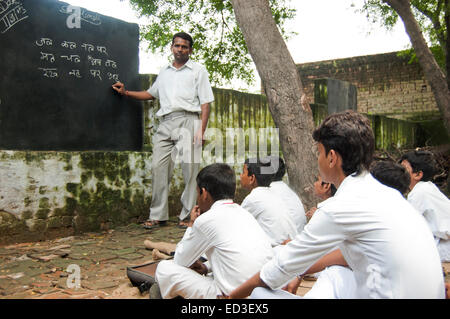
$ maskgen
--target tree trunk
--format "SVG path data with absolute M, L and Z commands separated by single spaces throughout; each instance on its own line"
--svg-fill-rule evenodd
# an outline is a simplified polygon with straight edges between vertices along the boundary
M 447 85 L 450 90 L 450 2 L 449 0 L 445 0 L 445 27 L 447 31 L 446 34 L 445 42 L 446 46 L 445 48 L 446 64 L 446 69 Z
M 279 129 L 280 146 L 286 163 L 290 184 L 300 197 L 307 209 L 316 205 L 317 201 L 314 195 L 313 184 L 317 175 L 317 160 L 312 133 L 314 127 L 311 108 L 304 93 L 300 77 L 294 62 L 272 16 L 268 0 L 231 0 L 238 24 L 245 38 L 246 44 L 262 80 L 263 86 L 268 99 L 268 104 L 275 124 Z
M 397 12 L 402 19 L 407 33 L 410 39 L 424 73 L 426 79 L 430 85 L 432 90 L 438 107 L 442 115 L 444 124 L 450 136 L 450 94 L 446 76 L 437 63 L 428 46 L 423 36 L 419 26 L 412 13 L 409 0 L 383 0 Z

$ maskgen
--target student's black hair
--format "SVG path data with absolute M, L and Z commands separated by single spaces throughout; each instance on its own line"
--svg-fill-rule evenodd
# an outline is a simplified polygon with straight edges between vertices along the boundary
M 192 48 L 194 43 L 193 40 L 193 38 L 187 33 L 183 32 L 179 32 L 175 34 L 174 33 L 172 40 L 172 45 L 174 42 L 175 38 L 177 38 L 178 37 L 187 41 L 189 41 L 190 45 L 190 48 Z
M 196 179 L 197 185 L 201 191 L 203 187 L 209 192 L 212 198 L 216 201 L 223 199 L 234 199 L 236 187 L 236 175 L 234 171 L 231 167 L 226 164 L 220 163 L 214 163 L 203 168 L 198 174 Z
M 333 185 L 335 184 L 329 183 L 322 181 L 321 183 L 322 185 L 329 184 L 330 184 L 330 195 L 333 196 L 334 196 L 337 190 L 335 186 Z
M 286 168 L 284 160 L 280 157 L 278 157 L 278 168 L 276 172 L 273 176 L 273 181 L 281 181 L 284 176 L 286 173 Z
M 247 167 L 248 172 L 248 176 L 254 175 L 259 186 L 268 187 L 272 181 L 273 176 L 274 172 L 272 168 L 272 162 L 269 157 L 265 158 L 254 158 L 246 159 L 244 163 Z
M 331 196 L 334 196 L 337 190 L 335 186 L 333 185 L 335 184 L 331 184 L 330 188 L 330 192 Z
M 436 165 L 433 154 L 431 152 L 422 150 L 413 150 L 415 151 L 410 151 L 406 153 L 401 156 L 400 163 L 404 160 L 407 160 L 411 166 L 414 173 L 422 171 L 423 173 L 422 181 L 432 181 L 433 177 L 436 172 Z
M 405 194 L 408 192 L 410 184 L 410 175 L 405 168 L 401 165 L 389 160 L 382 160 L 376 162 L 372 164 L 370 171 L 374 178 L 383 184 L 390 187 L 398 190 L 401 194 Z
M 267 171 L 271 171 L 273 172 L 272 177 L 272 181 L 281 181 L 286 173 L 286 166 L 284 161 L 281 157 L 277 156 L 271 155 L 260 160 L 265 163 L 268 161 L 271 161 L 271 170 L 267 169 Z
M 374 150 L 374 135 L 369 122 L 368 118 L 363 115 L 351 110 L 333 114 L 326 117 L 322 123 L 313 133 L 313 139 L 324 146 L 327 155 L 331 149 L 335 151 L 342 157 L 342 168 L 345 175 L 347 176 L 355 172 L 358 176 L 363 170 L 368 170 L 372 161 Z

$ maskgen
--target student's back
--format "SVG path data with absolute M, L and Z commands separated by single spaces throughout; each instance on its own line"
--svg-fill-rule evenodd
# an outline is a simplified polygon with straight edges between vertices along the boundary
M 408 200 L 425 218 L 427 220 L 432 231 L 435 236 L 446 240 L 450 239 L 450 201 L 439 189 L 435 184 L 430 181 L 426 182 L 418 182 L 413 189 L 408 195 Z
M 192 228 L 192 232 L 196 234 L 201 234 L 207 238 L 208 246 L 205 253 L 211 265 L 211 269 L 214 275 L 216 281 L 223 292 L 228 292 L 238 286 L 247 278 L 260 269 L 260 267 L 272 257 L 273 253 L 269 239 L 253 217 L 239 205 L 231 202 L 230 200 L 223 200 L 214 203 L 211 209 L 197 218 Z M 177 250 L 182 252 L 182 247 L 178 247 Z M 205 247 L 198 247 L 200 250 L 205 249 Z
M 270 238 L 272 246 L 277 246 L 287 239 L 293 239 L 297 234 L 297 232 L 295 224 L 288 212 L 288 209 L 284 202 L 267 187 L 260 187 L 262 186 L 252 189 L 250 194 L 246 197 L 242 203 L 242 207 L 251 213 L 258 222 L 261 227 Z
M 302 203 L 300 199 L 297 195 L 287 184 L 282 181 L 273 181 L 270 185 L 270 190 L 282 199 L 286 206 L 288 210 L 289 214 L 294 222 L 298 233 L 302 231 L 306 223 L 306 218 L 304 208 Z

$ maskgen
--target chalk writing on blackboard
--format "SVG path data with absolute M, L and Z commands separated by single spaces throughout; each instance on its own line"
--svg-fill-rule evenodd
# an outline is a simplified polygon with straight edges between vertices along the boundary
M 102 46 L 97 46 L 97 51 L 105 54 L 108 55 L 108 53 L 106 51 L 106 47 Z
M 48 38 L 42 38 L 40 39 L 35 42 L 37 46 L 41 46 L 45 45 L 48 46 L 52 46 L 53 42 L 52 39 Z
M 68 61 L 76 63 L 80 63 L 81 59 L 80 61 L 80 56 L 78 55 L 64 55 L 60 56 L 60 57 L 67 60 Z
M 53 54 L 52 53 L 48 53 L 40 52 L 41 54 L 41 60 L 45 60 L 51 62 L 52 64 L 55 60 L 55 58 Z
M 73 76 L 77 78 L 81 78 L 80 71 L 78 70 L 71 70 L 73 71 L 69 72 L 69 75 Z
M 58 77 L 58 73 L 56 68 L 37 68 L 43 71 L 43 76 L 50 78 L 56 78 Z
M 59 70 L 55 68 L 49 67 L 48 63 L 54 63 L 58 58 L 61 61 L 66 63 L 79 64 L 87 63 L 90 67 L 89 72 L 91 79 L 103 81 L 102 72 L 106 77 L 109 80 L 119 81 L 119 75 L 114 69 L 118 68 L 116 61 L 109 59 L 101 60 L 103 59 L 90 55 L 70 54 L 79 52 L 73 51 L 79 46 L 76 42 L 65 40 L 61 42 L 61 47 L 68 50 L 67 54 L 58 54 L 40 51 L 40 61 L 45 64 L 37 68 L 42 71 L 42 77 L 55 78 L 67 75 L 73 78 L 83 78 L 81 71 L 73 65 L 66 69 L 63 67 Z M 83 52 L 95 54 L 104 54 L 108 55 L 106 46 L 84 43 L 81 46 Z M 35 45 L 41 48 L 52 49 L 53 39 L 46 37 L 42 37 L 35 41 Z M 111 70 L 109 73 L 108 70 L 101 70 L 102 66 Z
M 76 43 L 68 41 L 63 41 L 61 44 L 62 47 L 71 49 L 71 50 L 76 48 L 77 47 Z
M 89 52 L 93 52 L 94 50 L 94 46 L 91 44 L 84 43 L 80 46 L 85 49 L 85 51 Z
M 81 20 L 82 20 L 89 23 L 93 25 L 101 25 L 101 21 L 100 17 L 97 13 L 91 12 L 83 8 L 81 8 L 81 13 L 80 11 L 81 16 Z M 59 11 L 62 13 L 68 14 L 72 14 L 73 10 L 69 10 L 68 6 L 64 5 L 62 6 L 61 6 Z
M 117 74 L 113 74 L 109 72 L 107 74 L 109 80 L 112 80 L 119 81 L 119 75 Z
M 88 61 L 90 62 L 92 66 L 101 66 L 102 62 L 102 60 L 100 59 L 93 58 L 93 57 L 89 55 L 88 57 Z
M 115 61 L 111 60 L 110 61 L 109 59 L 105 61 L 105 66 L 115 68 L 113 69 L 117 68 L 117 65 Z
M 23 5 L 20 1 L 16 0 L 0 0 L 0 33 L 4 34 L 5 33 L 16 24 L 25 19 L 28 18 L 27 12 Z
M 97 77 L 101 80 L 102 80 L 101 75 L 101 71 L 99 70 L 92 69 L 91 68 L 90 73 L 94 78 L 98 78 Z

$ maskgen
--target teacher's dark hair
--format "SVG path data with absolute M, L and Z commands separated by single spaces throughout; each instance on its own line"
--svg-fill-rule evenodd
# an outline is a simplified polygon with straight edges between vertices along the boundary
M 172 45 L 174 42 L 175 38 L 179 37 L 180 38 L 185 39 L 183 40 L 189 41 L 190 45 L 190 48 L 192 48 L 194 43 L 193 40 L 193 38 L 188 34 L 184 32 L 179 32 L 175 34 L 174 33 L 172 40 Z

